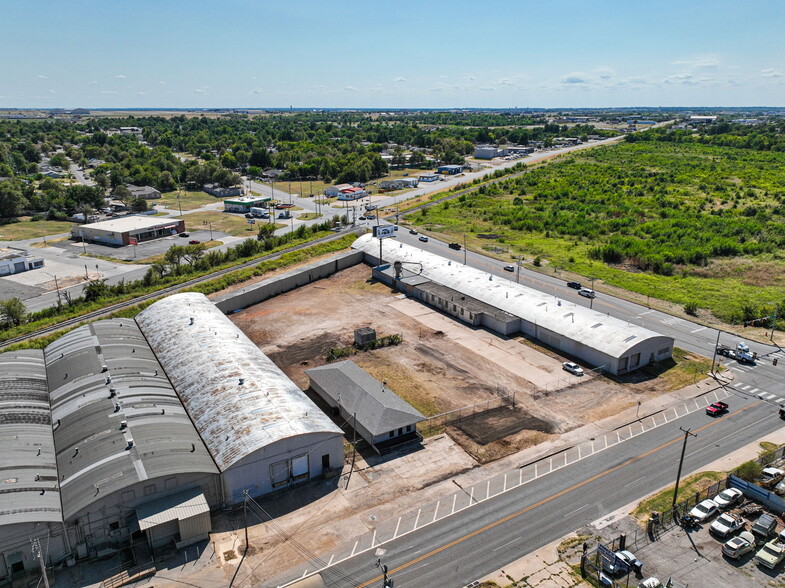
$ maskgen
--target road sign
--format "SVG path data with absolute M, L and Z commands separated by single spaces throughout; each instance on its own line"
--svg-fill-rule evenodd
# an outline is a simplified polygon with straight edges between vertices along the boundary
M 255 224 L 255 219 L 247 219 L 247 224 Z
M 137 242 L 137 238 L 133 237 L 129 237 L 129 244 L 132 245 L 137 245 L 138 241 Z
M 373 233 L 373 237 L 376 238 L 382 239 L 395 236 L 394 226 L 390 225 L 376 225 L 372 227 Z

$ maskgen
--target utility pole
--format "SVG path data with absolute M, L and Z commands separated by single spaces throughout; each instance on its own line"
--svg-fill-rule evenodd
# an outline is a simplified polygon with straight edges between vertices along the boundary
M 718 328 L 717 340 L 715 345 L 714 350 L 712 361 L 712 364 L 710 372 L 712 376 L 716 377 L 714 370 L 715 362 L 720 338 L 721 332 Z
M 771 325 L 771 335 L 770 339 L 773 344 L 774 341 L 774 331 L 775 331 L 778 312 L 779 303 L 775 303 L 775 309 Z
M 33 556 L 38 558 L 40 567 L 45 588 L 49 588 L 49 582 L 48 578 L 41 548 L 38 537 L 31 539 L 32 549 Z
M 678 494 L 679 484 L 682 468 L 684 458 L 686 449 L 687 440 L 689 436 L 697 437 L 697 435 L 690 432 L 690 429 L 685 429 L 680 426 L 680 430 L 684 433 L 684 440 L 679 463 L 677 474 L 676 482 L 674 492 L 672 505 L 672 509 L 675 509 Z
M 466 239 L 466 235 L 464 232 L 463 236 L 464 246 L 463 245 L 464 255 L 464 265 L 467 265 L 467 258 Z
M 596 280 L 595 276 L 590 278 L 591 284 L 592 294 L 596 294 L 594 292 L 594 281 Z M 592 310 L 593 306 L 594 295 L 592 295 L 590 299 L 590 310 L 591 308 Z
M 376 567 L 382 570 L 383 574 L 383 583 L 382 588 L 393 588 L 394 581 L 388 576 L 388 567 L 381 562 L 381 558 L 379 558 L 376 563 Z

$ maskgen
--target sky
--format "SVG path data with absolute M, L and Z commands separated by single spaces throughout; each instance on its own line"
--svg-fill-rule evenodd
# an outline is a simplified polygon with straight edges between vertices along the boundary
M 495 1 L 435 0 L 211 0 L 0 0 L 0 108 L 459 108 L 560 108 L 650 106 L 785 106 L 785 0 L 499 0 Z

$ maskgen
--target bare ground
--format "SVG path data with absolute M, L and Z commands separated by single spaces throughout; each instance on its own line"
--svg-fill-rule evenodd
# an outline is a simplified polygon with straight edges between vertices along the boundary
M 414 315 L 399 303 L 402 295 L 371 279 L 369 267 L 361 264 L 331 277 L 277 297 L 230 316 L 233 321 L 300 387 L 307 390 L 309 383 L 304 370 L 325 364 L 329 348 L 351 346 L 355 328 L 372 326 L 379 336 L 399 333 L 404 341 L 398 346 L 354 354 L 351 359 L 428 417 L 497 399 L 500 393 L 515 396 L 515 411 L 505 408 L 447 426 L 447 433 L 481 464 L 503 457 L 577 427 L 618 412 L 663 391 L 658 381 L 644 374 L 632 385 L 589 374 L 580 384 L 569 386 L 558 355 L 526 341 L 505 339 L 455 321 L 423 306 Z M 543 388 L 526 379 L 527 371 L 541 379 L 547 377 L 557 384 Z M 492 346 L 497 339 L 500 348 Z

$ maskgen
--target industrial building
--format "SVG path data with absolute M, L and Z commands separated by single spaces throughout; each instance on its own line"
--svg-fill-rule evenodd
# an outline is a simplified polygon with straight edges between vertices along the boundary
M 350 426 L 376 451 L 380 453 L 406 442 L 421 438 L 416 428 L 417 423 L 425 420 L 424 416 L 396 394 L 384 382 L 380 382 L 350 360 L 345 360 L 304 371 L 310 380 L 310 386 L 341 420 Z
M 180 219 L 134 215 L 87 224 L 79 225 L 72 228 L 71 232 L 72 238 L 106 245 L 119 246 L 132 244 L 133 240 L 140 242 L 178 234 L 185 231 L 185 221 Z
M 444 165 L 438 167 L 436 173 L 439 174 L 453 175 L 461 173 L 463 170 L 463 165 Z
M 2 474 L 0 480 L 0 585 L 25 575 L 26 570 L 38 569 L 39 565 L 31 550 L 31 539 L 37 539 L 43 547 L 49 546 L 47 561 L 56 561 L 67 552 L 62 514 L 43 354 L 42 350 L 24 350 L 0 354 L 0 449 Z
M 352 247 L 364 252 L 367 260 L 375 265 L 374 276 L 386 283 L 469 324 L 482 326 L 505 335 L 520 332 L 539 340 L 563 354 L 575 357 L 614 375 L 623 374 L 671 357 L 674 342 L 673 338 L 661 335 L 650 330 L 541 292 L 508 280 L 396 241 L 382 242 L 382 265 L 378 265 L 380 242 L 369 234 L 358 238 Z
M 509 151 L 506 147 L 501 147 L 494 145 L 476 145 L 474 153 L 474 158 L 487 160 L 508 155 Z
M 343 432 L 237 327 L 203 294 L 185 293 L 165 298 L 153 304 L 138 315 L 136 320 L 171 381 L 220 471 L 224 503 L 241 502 L 245 490 L 256 495 L 319 476 L 326 470 L 343 467 Z
M 132 319 L 113 319 L 95 322 L 71 331 L 45 348 L 45 358 L 63 512 L 72 547 L 80 557 L 112 550 L 118 542 L 141 530 L 137 509 L 160 511 L 165 507 L 157 501 L 195 487 L 209 504 L 216 506 L 222 503 L 218 470 L 173 388 L 138 327 Z M 146 535 L 151 547 L 173 540 L 183 544 L 206 537 L 207 528 L 193 535 L 181 535 L 175 522 L 152 530 Z
M 269 197 L 245 196 L 223 200 L 225 212 L 248 213 L 252 207 L 264 207 L 266 202 L 271 200 Z
M 40 268 L 44 266 L 44 258 L 31 255 L 28 251 L 16 248 L 0 248 L 0 276 L 5 276 Z

